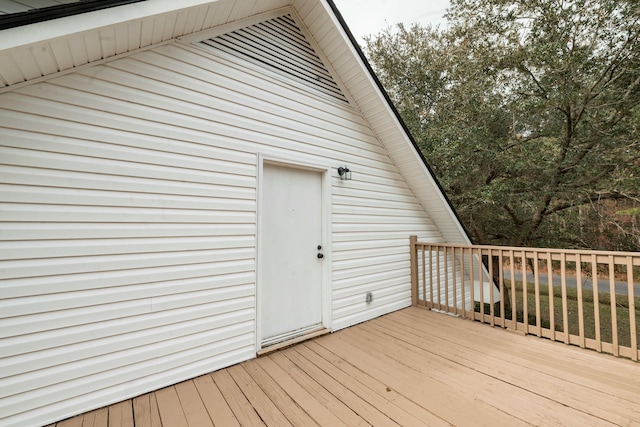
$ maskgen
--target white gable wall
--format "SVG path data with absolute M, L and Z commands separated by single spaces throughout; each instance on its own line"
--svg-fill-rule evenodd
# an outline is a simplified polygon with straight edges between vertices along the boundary
M 226 54 L 187 44 L 174 43 L 0 95 L 1 160 L 0 257 L 0 415 L 0 424 L 17 425 L 44 423 L 127 398 L 250 358 L 255 355 L 256 215 L 258 155 L 311 161 L 335 168 L 346 164 L 353 172 L 353 181 L 341 182 L 336 172 L 332 179 L 332 325 L 335 330 L 410 305 L 409 234 L 417 234 L 422 242 L 444 240 L 359 111 L 350 105 L 315 92 L 284 77 Z M 367 291 L 375 294 L 372 305 L 364 303 Z

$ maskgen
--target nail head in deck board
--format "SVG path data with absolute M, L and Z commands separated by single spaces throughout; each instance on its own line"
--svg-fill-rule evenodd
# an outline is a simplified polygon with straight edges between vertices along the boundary
M 240 426 L 238 421 L 229 407 L 217 386 L 209 374 L 194 379 L 193 381 L 215 426 L 227 426 L 231 427 Z
M 409 418 L 407 413 L 403 411 L 384 398 L 385 394 L 379 394 L 358 381 L 349 379 L 348 381 L 344 379 L 345 373 L 331 363 L 321 357 L 311 349 L 305 346 L 297 346 L 295 349 L 296 353 L 303 357 L 310 363 L 322 371 L 322 376 L 326 376 L 342 386 L 355 396 L 360 398 L 364 402 L 374 408 L 388 419 L 382 419 L 380 423 L 385 424 L 392 423 L 402 425 L 418 425 L 422 422 L 414 417 Z M 384 385 L 384 389 L 387 393 L 392 390 Z M 374 419 L 374 425 L 379 425 L 378 419 Z
M 321 426 L 346 426 L 332 411 L 324 406 L 310 393 L 300 385 L 284 370 L 272 360 L 273 354 L 266 357 L 257 359 L 256 363 L 262 367 L 290 396 L 295 397 L 296 402 Z
M 260 386 L 264 392 L 268 395 L 271 400 L 291 423 L 297 427 L 302 426 L 309 427 L 318 425 L 309 414 L 304 411 L 297 402 L 293 400 L 279 384 L 270 377 L 268 373 L 257 364 L 250 362 L 246 362 L 241 365 L 248 373 Z
M 397 426 L 397 424 L 386 415 L 350 390 L 344 385 L 330 376 L 320 368 L 312 363 L 294 348 L 290 348 L 285 354 L 287 358 L 305 372 L 318 383 L 342 402 L 359 416 L 372 425 L 379 426 Z
M 365 391 L 370 390 L 373 395 L 383 399 L 386 404 L 383 404 L 378 407 L 384 408 L 384 413 L 391 414 L 402 425 L 409 425 L 413 426 L 422 425 L 428 426 L 451 425 L 431 412 L 410 400 L 405 396 L 393 390 L 373 376 L 346 361 L 328 350 L 316 342 L 304 343 L 303 347 L 307 348 L 330 365 L 340 370 L 339 376 L 347 375 L 347 378 L 343 379 L 344 383 L 355 384 L 351 387 L 363 386 Z
M 109 406 L 108 411 L 109 423 L 109 427 L 134 427 L 133 411 L 132 404 L 132 400 L 130 399 L 125 401 Z
M 242 426 L 263 426 L 265 425 L 233 379 L 227 370 L 222 370 L 212 373 L 211 375 L 227 403 Z
M 194 381 L 186 381 L 175 385 L 176 391 L 180 400 L 187 422 L 189 426 L 208 427 L 215 427 L 200 396 L 193 382 Z
M 181 405 L 180 400 L 174 387 L 171 386 L 166 388 L 159 390 L 154 393 L 157 401 L 162 424 L 163 426 L 180 427 L 189 427 Z
M 269 398 L 260 387 L 245 370 L 242 366 L 236 365 L 228 369 L 229 373 L 261 418 L 263 422 L 269 426 L 293 426 L 277 407 Z

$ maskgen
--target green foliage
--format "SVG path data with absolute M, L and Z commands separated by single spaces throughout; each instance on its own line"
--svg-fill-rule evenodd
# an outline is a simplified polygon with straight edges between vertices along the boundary
M 553 285 L 551 297 L 546 286 L 541 286 L 541 292 L 536 296 L 533 283 L 527 283 L 527 321 L 529 325 L 537 326 L 536 313 L 536 300 L 537 298 L 541 315 L 539 321 L 542 328 L 550 329 L 551 323 L 551 315 L 553 311 L 554 327 L 556 331 L 563 332 L 567 326 L 570 334 L 579 336 L 579 317 L 580 305 L 578 301 L 577 289 L 569 288 L 565 289 L 568 318 L 568 325 L 564 325 L 562 308 L 563 306 L 562 287 Z M 599 319 L 597 323 L 594 309 L 596 305 L 593 292 L 583 292 L 582 307 L 583 322 L 586 339 L 595 339 L 596 324 L 600 323 L 601 342 L 613 343 L 613 328 L 611 304 L 611 294 L 604 292 L 598 293 L 598 305 Z M 631 347 L 631 318 L 635 319 L 635 329 L 640 333 L 640 297 L 635 297 L 631 302 L 628 295 L 615 295 L 615 302 L 616 307 L 617 337 L 619 345 Z M 516 315 L 518 322 L 523 322 L 524 317 L 523 302 L 523 283 L 518 280 L 515 284 L 515 297 L 517 306 Z M 511 320 L 512 314 L 509 310 L 505 310 L 505 318 Z M 500 312 L 499 302 L 494 308 L 496 314 Z M 490 306 L 485 304 L 485 313 L 489 313 Z M 480 312 L 479 303 L 476 303 L 476 312 Z M 510 287 L 510 283 L 506 281 L 505 285 Z
M 640 208 L 631 208 L 627 209 L 616 212 L 617 215 L 640 215 Z
M 375 69 L 466 225 L 478 243 L 489 243 L 546 246 L 599 246 L 580 230 L 586 210 L 600 203 L 615 200 L 640 200 L 640 10 L 635 1 L 587 0 L 557 1 L 509 0 L 452 0 L 447 16 L 449 25 L 444 29 L 415 26 L 409 28 L 399 25 L 366 40 L 366 51 Z M 640 250 L 640 233 L 628 227 L 624 231 L 634 250 Z M 614 214 L 605 219 L 615 221 Z

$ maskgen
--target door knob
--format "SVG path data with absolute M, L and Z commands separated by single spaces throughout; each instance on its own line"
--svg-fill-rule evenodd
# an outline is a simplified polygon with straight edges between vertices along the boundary
M 318 253 L 317 256 L 317 258 L 321 259 L 325 256 L 321 253 Z

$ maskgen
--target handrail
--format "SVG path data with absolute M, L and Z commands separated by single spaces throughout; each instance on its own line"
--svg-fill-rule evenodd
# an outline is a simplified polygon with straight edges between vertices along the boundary
M 640 253 L 601 251 L 431 243 L 419 242 L 415 236 L 411 236 L 411 275 L 413 304 L 524 333 L 619 356 L 628 357 L 635 361 L 639 360 L 640 282 Z

